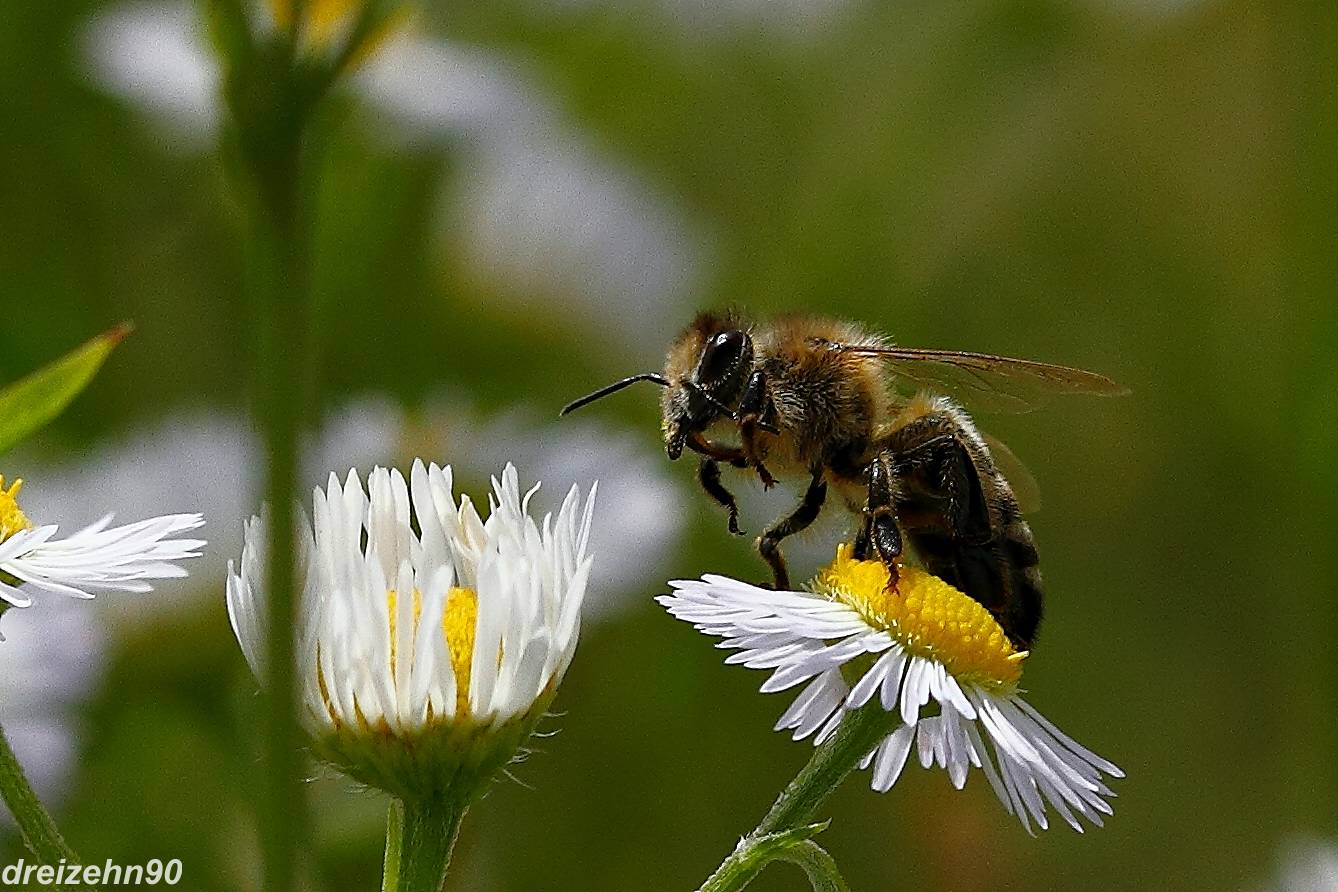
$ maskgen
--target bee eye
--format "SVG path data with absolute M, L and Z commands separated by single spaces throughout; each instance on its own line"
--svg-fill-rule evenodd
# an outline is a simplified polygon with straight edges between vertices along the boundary
M 747 338 L 741 330 L 728 330 L 715 335 L 704 350 L 700 366 L 700 377 L 707 381 L 721 378 L 741 358 Z

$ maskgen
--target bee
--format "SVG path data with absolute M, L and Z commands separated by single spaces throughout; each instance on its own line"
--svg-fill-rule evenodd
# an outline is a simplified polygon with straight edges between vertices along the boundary
M 780 475 L 800 475 L 808 481 L 798 507 L 766 528 L 755 544 L 779 591 L 791 587 L 781 541 L 807 528 L 820 514 L 831 486 L 859 520 L 853 555 L 860 559 L 878 559 L 887 567 L 893 588 L 907 543 L 926 570 L 961 590 L 988 609 L 1017 648 L 1031 649 L 1042 615 L 1043 598 L 1038 553 L 1014 489 L 995 460 L 1013 459 L 1005 447 L 983 436 L 963 407 L 944 391 L 962 391 L 1017 409 L 1033 408 L 1035 398 L 1057 392 L 1115 395 L 1128 391 L 1100 374 L 1051 364 L 979 353 L 899 347 L 853 323 L 818 317 L 788 317 L 753 323 L 732 312 L 699 314 L 669 348 L 663 373 L 633 374 L 564 406 L 563 415 L 643 380 L 662 386 L 662 433 L 668 458 L 676 461 L 686 448 L 700 455 L 697 478 L 704 491 L 728 512 L 728 530 L 740 536 L 737 502 L 722 480 L 721 463 L 756 474 L 768 490 Z M 1013 479 L 1031 488 L 1030 476 L 1019 470 Z M 907 383 L 919 388 L 906 395 Z

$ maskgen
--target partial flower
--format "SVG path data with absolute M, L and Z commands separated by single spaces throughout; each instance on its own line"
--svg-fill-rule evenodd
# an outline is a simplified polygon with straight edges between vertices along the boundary
M 365 492 L 360 477 L 351 471 L 342 485 L 334 475 L 314 496 L 314 525 L 300 534 L 301 595 L 297 656 L 303 721 L 318 755 L 351 776 L 407 800 L 441 796 L 457 801 L 469 800 L 514 755 L 550 703 L 573 655 L 591 562 L 586 553 L 594 501 L 594 486 L 584 501 L 574 485 L 556 515 L 537 523 L 527 513 L 536 486 L 522 496 L 515 468 L 508 464 L 493 486 L 486 523 L 467 496 L 454 497 L 451 469 L 413 464 L 410 486 L 397 470 L 374 469 Z M 239 568 L 229 565 L 226 601 L 235 634 L 255 674 L 264 678 L 264 519 L 251 518 Z
M 894 588 L 881 561 L 856 561 L 848 544 L 838 549 L 836 560 L 819 574 L 808 592 L 776 592 L 717 575 L 670 583 L 675 592 L 657 599 L 674 615 L 705 633 L 723 638 L 720 647 L 736 651 L 725 662 L 775 671 L 760 689 L 766 694 L 807 684 L 775 726 L 820 745 L 834 734 L 846 714 L 874 702 L 901 721 L 864 759 L 860 768 L 873 767 L 872 788 L 883 793 L 896 784 L 913 747 L 922 766 L 945 768 L 955 788 L 962 789 L 971 768 L 980 768 L 1005 808 L 1032 833 L 1032 824 L 1047 829 L 1049 807 L 1081 833 L 1080 815 L 1099 827 L 1114 795 L 1101 777 L 1124 777 L 1119 768 L 1073 741 L 1023 699 L 1019 684 L 1026 652 L 1016 651 L 990 613 L 970 597 L 914 566 L 902 566 Z M 921 714 L 932 699 L 939 713 Z
M 309 0 L 301 4 L 301 21 L 297 24 L 298 4 L 293 0 L 265 0 L 264 25 L 285 33 L 298 25 L 298 51 L 305 55 L 343 55 L 354 67 L 372 54 L 385 39 L 395 23 L 403 17 L 398 3 L 381 0 Z
M 0 476 L 0 599 L 10 606 L 27 607 L 31 605 L 30 591 L 42 590 L 89 600 L 101 591 L 151 592 L 151 581 L 188 576 L 178 562 L 199 556 L 205 540 L 173 537 L 201 527 L 204 522 L 200 514 L 173 514 L 108 528 L 114 516 L 109 513 L 96 522 L 64 538 L 57 538 L 58 524 L 37 526 L 26 517 L 17 500 L 23 481 L 17 479 L 7 490 Z
M 366 67 L 347 83 L 376 114 L 375 137 L 448 150 L 458 171 L 441 195 L 438 230 L 467 275 L 528 312 L 548 312 L 559 298 L 566 314 L 598 334 L 616 333 L 607 348 L 635 353 L 661 347 L 659 333 L 687 312 L 710 268 L 711 240 L 664 191 L 653 188 L 641 173 L 590 140 L 561 112 L 561 103 L 522 67 L 497 52 L 399 29 L 367 61 Z M 160 125 L 165 145 L 193 152 L 208 148 L 219 129 L 220 66 L 211 50 L 196 4 L 178 0 L 111 4 L 90 17 L 83 40 L 91 78 L 104 89 L 133 103 Z M 348 3 L 327 0 L 331 13 Z

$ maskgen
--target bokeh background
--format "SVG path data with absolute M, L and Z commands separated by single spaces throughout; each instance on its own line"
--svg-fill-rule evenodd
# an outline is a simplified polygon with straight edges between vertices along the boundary
M 324 423 L 311 437 L 307 477 L 421 455 L 450 463 L 476 498 L 506 457 L 555 497 L 572 481 L 604 480 L 596 582 L 579 651 L 539 750 L 475 809 L 464 827 L 449 888 L 456 890 L 687 890 L 700 882 L 807 758 L 809 748 L 768 730 L 788 700 L 756 693 L 761 674 L 721 665 L 721 652 L 651 602 L 668 578 L 716 571 L 761 578 L 760 564 L 658 445 L 656 393 L 632 390 L 557 423 L 564 402 L 624 373 L 658 368 L 665 345 L 697 308 L 735 303 L 760 314 L 799 309 L 857 318 L 908 344 L 999 352 L 1100 369 L 1134 389 L 1123 400 L 1061 399 L 1039 414 L 984 417 L 1041 481 L 1045 506 L 1033 519 L 1049 590 L 1048 622 L 1027 674 L 1032 702 L 1074 736 L 1127 769 L 1109 826 L 1080 836 L 1063 826 L 1029 839 L 977 775 L 957 794 L 943 774 L 911 768 L 888 796 L 852 779 L 823 811 L 835 820 L 823 839 L 854 889 L 1338 889 L 1338 593 L 1333 567 L 1338 480 L 1338 321 L 1334 240 L 1333 14 L 1321 6 L 1198 0 L 713 0 L 493 0 L 487 3 L 423 3 L 414 29 L 374 59 L 340 101 L 339 139 L 329 153 L 316 264 Z M 91 604 L 40 603 L 4 617 L 0 715 L 77 849 L 91 861 L 182 857 L 189 890 L 255 888 L 259 702 L 226 620 L 221 580 L 262 473 L 247 398 L 249 337 L 235 214 L 215 150 L 215 75 L 189 3 L 7 3 L 0 24 L 0 379 L 11 380 L 126 317 L 139 327 L 93 386 L 55 425 L 0 467 L 27 479 L 25 507 L 44 523 L 204 510 L 211 546 L 186 583 Z M 310 890 L 376 889 L 385 800 L 313 768 L 314 839 L 306 865 Z M 844 533 L 838 517 L 793 552 L 800 571 L 812 571 Z M 784 503 L 752 492 L 744 526 L 759 529 Z M 757 889 L 807 889 L 798 870 L 771 867 Z M 5 862 L 22 853 L 11 830 L 2 831 Z

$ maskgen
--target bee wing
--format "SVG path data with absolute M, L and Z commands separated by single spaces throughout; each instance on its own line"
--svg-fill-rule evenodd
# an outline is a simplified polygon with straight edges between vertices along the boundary
M 1041 495 L 1039 486 L 1034 476 L 1026 466 L 1006 444 L 985 432 L 980 432 L 989 449 L 997 470 L 1008 482 L 1021 512 L 1025 514 L 1035 513 L 1041 509 Z
M 981 353 L 887 346 L 851 344 L 835 345 L 837 349 L 857 355 L 877 356 L 899 377 L 913 381 L 931 390 L 959 395 L 974 406 L 1001 411 L 1026 412 L 1042 406 L 1053 394 L 1068 393 L 1108 396 L 1128 394 L 1127 388 L 1098 373 L 1047 363 Z

